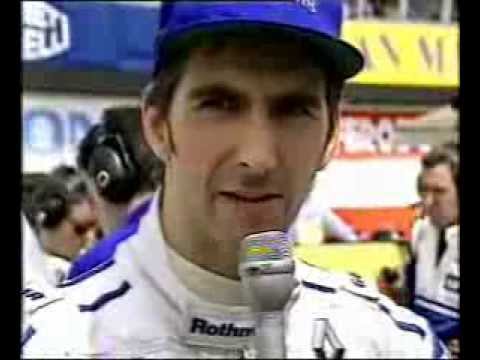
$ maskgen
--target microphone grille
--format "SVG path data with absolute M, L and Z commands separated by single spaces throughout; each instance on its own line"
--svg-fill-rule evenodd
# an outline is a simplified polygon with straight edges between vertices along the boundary
M 241 262 L 273 261 L 292 257 L 292 250 L 286 234 L 280 231 L 269 231 L 265 232 L 252 234 L 244 238 L 241 244 L 241 255 L 243 258 Z

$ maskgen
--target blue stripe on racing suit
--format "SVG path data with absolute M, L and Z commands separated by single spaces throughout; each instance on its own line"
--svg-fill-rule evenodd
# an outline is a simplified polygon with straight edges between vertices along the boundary
M 418 304 L 414 304 L 412 310 L 419 315 L 427 319 L 436 335 L 443 341 L 447 343 L 449 339 L 459 337 L 460 331 L 460 322 L 458 318 L 453 318 L 448 316 L 426 308 Z
M 406 331 L 412 332 L 418 334 L 422 339 L 424 338 L 426 334 L 424 330 L 419 326 L 418 325 L 397 320 L 393 317 L 390 310 L 386 306 L 382 304 L 378 304 L 380 310 L 387 314 L 399 329 Z
M 96 300 L 91 304 L 86 305 L 84 304 L 79 305 L 80 312 L 92 312 L 96 311 L 105 305 L 109 302 L 126 294 L 130 290 L 131 286 L 127 281 L 123 281 L 120 287 L 116 289 L 103 294 Z
M 67 283 L 92 270 L 111 259 L 118 245 L 127 239 L 132 235 L 137 232 L 140 220 L 147 211 L 151 203 L 151 199 L 148 199 L 136 208 L 127 218 L 125 224 L 119 229 L 97 243 L 94 247 L 74 261 L 67 276 L 66 282 Z

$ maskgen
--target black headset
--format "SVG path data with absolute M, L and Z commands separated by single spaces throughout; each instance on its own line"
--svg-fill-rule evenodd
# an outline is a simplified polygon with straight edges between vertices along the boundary
M 140 183 L 139 168 L 132 153 L 118 131 L 111 131 L 103 124 L 94 130 L 93 138 L 93 142 L 90 146 L 89 154 L 84 154 L 86 157 L 84 164 L 89 176 L 93 179 L 98 192 L 109 201 L 113 203 L 124 203 L 130 200 L 138 190 Z
M 34 192 L 32 196 L 34 218 L 36 226 L 49 229 L 55 228 L 61 221 L 67 217 L 69 210 L 69 199 L 68 192 L 65 186 L 62 182 L 50 177 L 41 183 Z

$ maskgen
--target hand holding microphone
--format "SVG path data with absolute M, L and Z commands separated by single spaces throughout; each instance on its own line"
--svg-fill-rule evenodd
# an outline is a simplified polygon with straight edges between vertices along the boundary
M 289 242 L 285 233 L 278 231 L 269 231 L 247 236 L 241 243 L 239 270 L 243 291 L 255 314 L 256 327 L 255 338 L 255 347 L 258 358 L 286 358 L 285 338 L 284 309 L 291 296 L 292 292 L 296 285 L 294 274 L 295 267 Z

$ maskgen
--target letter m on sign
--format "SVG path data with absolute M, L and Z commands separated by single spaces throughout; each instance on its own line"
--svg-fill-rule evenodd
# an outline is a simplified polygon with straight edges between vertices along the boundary
M 435 71 L 440 74 L 444 72 L 444 51 L 443 38 L 439 37 L 434 41 L 428 41 L 423 35 L 419 39 L 419 46 L 422 57 L 426 66 L 429 71 Z

